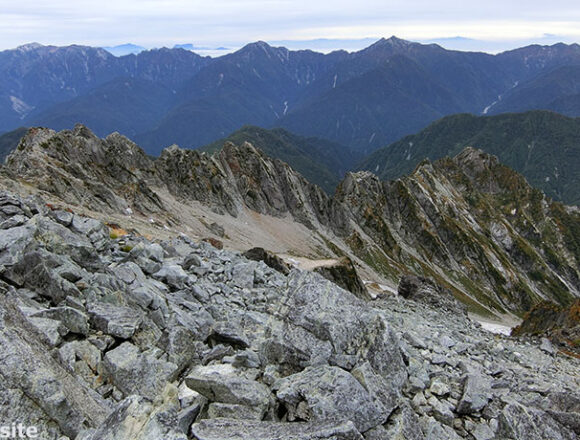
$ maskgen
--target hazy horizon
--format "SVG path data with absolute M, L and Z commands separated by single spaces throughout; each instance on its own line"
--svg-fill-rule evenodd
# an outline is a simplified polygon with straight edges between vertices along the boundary
M 172 47 L 177 44 L 190 44 L 211 49 L 218 47 L 237 49 L 250 42 L 262 40 L 274 45 L 280 42 L 291 49 L 308 48 L 321 51 L 338 49 L 357 50 L 369 45 L 364 42 L 394 35 L 403 39 L 425 43 L 435 42 L 447 48 L 495 53 L 531 44 L 571 43 L 580 41 L 580 8 L 568 0 L 555 0 L 549 3 L 534 0 L 508 2 L 496 0 L 466 5 L 455 0 L 441 0 L 437 2 L 393 0 L 387 3 L 377 0 L 365 0 L 354 3 L 342 0 L 312 2 L 304 0 L 253 0 L 246 2 L 231 0 L 215 0 L 210 3 L 197 0 L 141 1 L 135 0 L 119 0 L 97 4 L 88 0 L 29 0 L 3 5 L 0 16 L 0 51 L 32 42 L 48 45 L 65 46 L 71 44 L 107 47 L 130 43 L 147 48 Z
M 234 45 L 198 46 L 191 42 L 177 41 L 173 44 L 161 45 L 142 46 L 130 41 L 109 45 L 90 45 L 77 42 L 71 42 L 67 44 L 54 44 L 37 41 L 30 41 L 14 47 L 0 47 L 1 51 L 15 49 L 19 47 L 35 44 L 46 46 L 56 46 L 85 45 L 103 48 L 118 56 L 128 53 L 136 53 L 140 50 L 148 50 L 164 48 L 172 48 L 184 46 L 194 46 L 185 48 L 202 55 L 217 57 L 234 52 L 249 44 L 265 40 L 259 39 Z M 477 40 L 460 37 L 438 39 L 416 40 L 407 40 L 423 44 L 437 44 L 449 50 L 472 51 L 494 54 L 534 44 L 550 46 L 557 43 L 574 44 L 578 42 L 559 38 L 556 36 L 548 35 L 541 38 L 514 42 L 513 46 L 500 42 Z M 392 36 L 383 36 L 381 37 L 369 37 L 357 39 L 343 39 L 321 38 L 313 40 L 283 40 L 265 41 L 270 45 L 276 47 L 285 47 L 291 50 L 311 50 L 324 53 L 328 53 L 334 50 L 345 50 L 351 52 L 361 50 L 373 44 L 382 38 L 388 38 Z

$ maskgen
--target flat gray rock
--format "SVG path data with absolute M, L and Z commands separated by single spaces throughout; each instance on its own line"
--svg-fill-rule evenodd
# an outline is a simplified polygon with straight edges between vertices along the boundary
M 221 419 L 205 420 L 193 425 L 191 430 L 193 437 L 198 440 L 285 440 L 364 440 L 363 436 L 359 433 L 352 422 L 341 422 L 291 423 L 262 422 Z
M 195 367 L 185 380 L 187 386 L 203 395 L 212 402 L 218 402 L 251 406 L 255 406 L 261 408 L 264 412 L 269 404 L 270 390 L 265 385 L 242 376 L 241 371 L 228 364 L 218 364 L 214 365 Z

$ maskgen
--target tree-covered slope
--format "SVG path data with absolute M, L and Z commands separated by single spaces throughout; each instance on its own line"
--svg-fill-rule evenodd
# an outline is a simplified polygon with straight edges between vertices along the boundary
M 337 185 L 347 171 L 360 159 L 360 155 L 344 146 L 333 142 L 318 138 L 298 136 L 286 130 L 279 128 L 269 130 L 254 126 L 245 126 L 227 137 L 201 148 L 202 151 L 213 152 L 218 150 L 228 141 L 238 145 L 248 142 L 261 150 L 271 157 L 279 159 L 287 163 L 294 169 L 299 172 L 311 182 L 317 184 L 329 194 L 333 193 Z
M 374 172 L 382 179 L 388 180 L 410 173 L 420 161 L 426 158 L 433 160 L 458 154 L 465 146 L 471 146 L 497 156 L 505 164 L 524 175 L 531 185 L 541 189 L 549 196 L 570 204 L 580 204 L 580 119 L 567 117 L 549 111 L 534 111 L 518 114 L 506 114 L 489 117 L 478 117 L 466 114 L 448 116 L 432 124 L 417 134 L 406 137 L 377 151 L 365 159 L 357 168 Z

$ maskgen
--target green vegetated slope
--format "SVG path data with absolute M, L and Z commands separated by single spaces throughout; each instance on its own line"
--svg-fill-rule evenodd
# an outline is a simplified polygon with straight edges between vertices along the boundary
M 213 152 L 219 150 L 227 141 L 239 145 L 247 141 L 271 157 L 279 159 L 287 163 L 295 170 L 299 172 L 311 182 L 316 184 L 329 194 L 333 193 L 337 185 L 344 175 L 361 157 L 360 153 L 355 152 L 342 145 L 326 140 L 313 137 L 304 137 L 293 134 L 286 130 L 279 128 L 269 130 L 254 126 L 245 126 L 227 137 L 201 148 L 202 151 Z
M 371 171 L 384 180 L 393 179 L 411 172 L 419 162 L 426 158 L 434 160 L 447 156 L 454 156 L 468 145 L 498 156 L 501 162 L 524 175 L 531 185 L 541 189 L 549 196 L 569 204 L 580 204 L 580 119 L 567 117 L 549 111 L 532 111 L 527 113 L 506 114 L 489 117 L 478 117 L 466 114 L 455 115 L 443 118 L 415 135 L 408 136 L 375 152 L 358 165 L 358 169 Z
M 570 65 L 557 68 L 515 87 L 504 95 L 494 104 L 490 106 L 488 110 L 489 114 L 496 114 L 510 112 L 519 112 L 536 109 L 550 110 L 570 116 L 580 116 L 580 65 Z

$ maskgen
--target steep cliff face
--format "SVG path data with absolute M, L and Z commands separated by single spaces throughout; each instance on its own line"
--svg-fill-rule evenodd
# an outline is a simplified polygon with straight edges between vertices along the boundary
M 380 249 L 386 264 L 393 259 L 402 270 L 434 277 L 454 290 L 455 294 L 475 307 L 517 312 L 528 309 L 541 299 L 549 299 L 565 305 L 580 294 L 580 261 L 578 257 L 575 231 L 580 223 L 580 217 L 576 212 L 546 198 L 541 192 L 530 187 L 523 177 L 499 163 L 497 158 L 468 147 L 454 159 L 444 159 L 434 163 L 422 162 L 410 176 L 391 182 L 381 182 L 367 171 L 349 175 L 336 193 L 355 221 Z M 364 256 L 365 248 L 352 234 L 349 239 L 354 253 Z
M 2 173 L 8 179 L 53 195 L 70 204 L 90 207 L 94 211 L 141 214 L 146 217 L 160 216 L 174 224 L 185 223 L 189 213 L 180 212 L 180 206 L 195 202 L 239 225 L 247 221 L 247 212 L 284 220 L 307 229 L 321 241 L 312 245 L 325 255 L 336 257 L 349 256 L 395 286 L 402 273 L 432 277 L 449 289 L 474 311 L 481 313 L 522 313 L 544 299 L 565 305 L 580 295 L 580 213 L 549 200 L 541 192 L 530 187 L 523 177 L 499 163 L 496 158 L 469 147 L 454 158 L 422 163 L 408 177 L 385 183 L 369 172 L 348 173 L 332 199 L 280 160 L 273 160 L 247 142 L 239 146 L 228 143 L 214 156 L 171 146 L 154 161 L 132 142 L 116 133 L 100 140 L 84 127 L 78 125 L 74 130 L 57 133 L 46 129 L 32 129 L 8 159 Z M 274 241 L 287 233 L 279 227 L 273 233 Z

